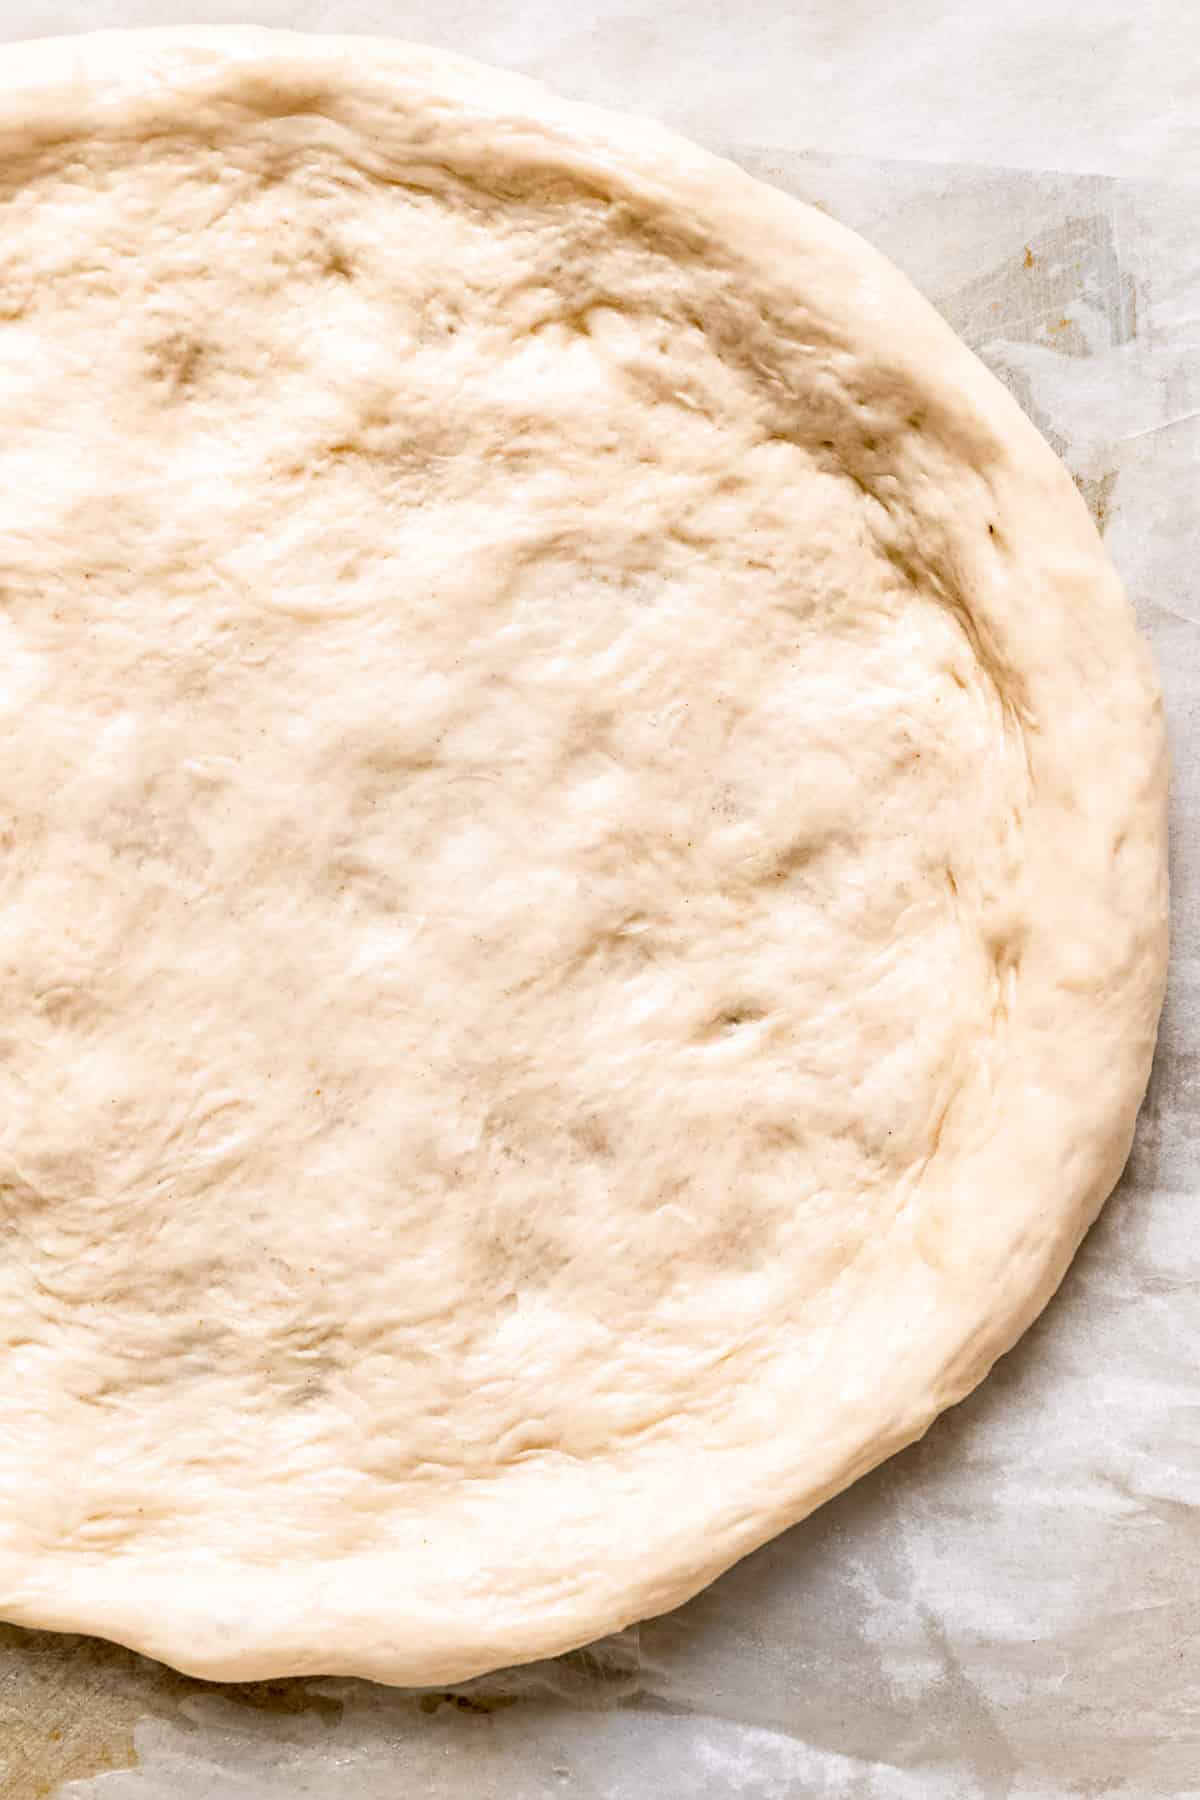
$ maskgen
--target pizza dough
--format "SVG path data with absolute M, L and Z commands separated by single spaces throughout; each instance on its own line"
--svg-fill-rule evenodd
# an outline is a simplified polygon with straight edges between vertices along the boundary
M 240 31 L 116 35 L 7 48 L 0 105 L 0 791 L 4 799 L 0 1461 L 0 1614 L 29 1625 L 98 1631 L 207 1677 L 348 1671 L 396 1682 L 434 1682 L 564 1649 L 677 1602 L 902 1445 L 972 1387 L 1042 1307 L 1123 1165 L 1150 1062 L 1165 967 L 1165 762 L 1158 694 L 1130 609 L 1069 478 L 1008 396 L 895 271 L 849 232 L 656 128 L 560 102 L 527 82 L 403 45 Z

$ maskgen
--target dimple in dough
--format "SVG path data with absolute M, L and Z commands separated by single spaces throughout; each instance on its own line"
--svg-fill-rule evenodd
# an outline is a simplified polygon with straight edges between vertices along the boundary
M 891 266 L 846 230 L 655 127 L 561 102 L 525 81 L 401 44 L 240 31 L 134 34 L 6 47 L 0 102 L 0 763 L 4 848 L 0 943 L 0 1613 L 29 1625 L 98 1631 L 207 1677 L 338 1671 L 427 1683 L 561 1650 L 677 1602 L 912 1438 L 976 1383 L 1043 1305 L 1123 1164 L 1151 1058 L 1165 963 L 1165 762 L 1158 692 L 1129 607 L 1071 481 L 1013 402 Z

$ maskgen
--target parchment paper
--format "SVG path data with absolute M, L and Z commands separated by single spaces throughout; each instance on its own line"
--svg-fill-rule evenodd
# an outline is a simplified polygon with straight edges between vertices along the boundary
M 578 1655 L 441 1694 L 410 1695 L 341 1680 L 208 1688 L 106 1645 L 0 1628 L 0 1791 L 7 1800 L 334 1800 L 594 1800 L 689 1799 L 1046 1800 L 1062 1795 L 1168 1800 L 1200 1794 L 1200 930 L 1200 143 L 1195 51 L 1171 35 L 1188 8 L 1143 10 L 1136 28 L 1106 2 L 1083 27 L 1066 6 L 957 7 L 911 0 L 907 40 L 893 9 L 847 0 L 812 10 L 788 35 L 768 1 L 628 16 L 612 4 L 556 13 L 542 0 L 514 14 L 472 4 L 423 20 L 415 7 L 260 6 L 263 22 L 397 30 L 531 68 L 569 91 L 669 116 L 759 175 L 822 205 L 875 240 L 916 281 L 1009 386 L 1077 476 L 1158 653 L 1174 753 L 1173 960 L 1159 1054 L 1129 1171 L 1048 1312 L 979 1392 L 909 1451 L 740 1566 L 686 1608 Z M 818 92 L 818 124 L 834 142 L 828 87 L 839 71 L 869 75 L 846 94 L 872 97 L 862 141 L 904 148 L 912 160 L 822 153 L 803 102 Z M 939 44 L 966 84 L 949 121 L 942 67 L 933 118 L 908 78 L 934 67 Z M 79 27 L 85 8 L 29 2 L 6 35 Z M 93 23 L 163 23 L 161 7 L 94 7 Z M 680 85 L 663 105 L 663 30 L 680 43 Z M 1112 135 L 1097 122 L 1097 55 L 1112 98 Z M 1067 173 L 1038 172 L 1037 145 L 1051 145 Z M 1005 167 L 981 167 L 974 146 L 1006 150 Z M 970 87 L 971 43 L 994 56 Z M 1148 49 L 1141 26 L 1158 15 L 1167 35 Z M 214 5 L 184 15 L 235 18 L 245 10 Z M 721 58 L 736 71 L 735 94 L 721 83 Z M 654 79 L 638 84 L 639 43 Z

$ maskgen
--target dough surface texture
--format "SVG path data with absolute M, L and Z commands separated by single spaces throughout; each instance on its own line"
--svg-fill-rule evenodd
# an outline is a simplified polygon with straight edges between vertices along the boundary
M 560 101 L 526 81 L 401 44 L 242 30 L 104 35 L 7 47 L 0 83 L 0 770 L 5 850 L 0 935 L 0 1615 L 28 1625 L 98 1632 L 206 1677 L 342 1672 L 427 1684 L 562 1650 L 676 1603 L 918 1434 L 977 1382 L 1044 1305 L 1123 1165 L 1149 1069 L 1166 966 L 1165 753 L 1157 687 L 1130 608 L 1071 480 L 1011 399 L 895 270 L 847 230 L 656 127 Z

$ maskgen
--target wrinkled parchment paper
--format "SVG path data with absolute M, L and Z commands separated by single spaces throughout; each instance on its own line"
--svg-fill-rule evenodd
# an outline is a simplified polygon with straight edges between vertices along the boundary
M 281 4 L 258 8 L 264 22 L 397 30 L 524 65 L 574 92 L 668 114 L 760 176 L 817 203 L 870 237 L 915 280 L 1011 389 L 1073 471 L 1119 565 L 1159 659 L 1174 754 L 1173 964 L 1159 1053 L 1129 1170 L 1048 1312 L 982 1388 L 913 1448 L 744 1563 L 680 1611 L 559 1661 L 420 1696 L 338 1679 L 216 1687 L 186 1680 L 115 1647 L 0 1627 L 0 1794 L 15 1800 L 493 1800 L 808 1800 L 1032 1800 L 1099 1795 L 1145 1800 L 1200 1796 L 1200 575 L 1200 156 L 1193 111 L 1144 118 L 1123 81 L 1152 81 L 1142 63 L 1065 11 L 1044 45 L 1024 36 L 1056 6 L 991 8 L 980 29 L 1039 72 L 1042 114 L 1014 136 L 1021 78 L 985 70 L 951 122 L 921 112 L 939 45 L 967 71 L 971 9 L 915 0 L 905 9 L 829 0 L 823 65 L 807 39 L 782 55 L 776 28 L 786 7 L 693 8 L 679 91 L 660 104 L 662 32 L 686 27 L 679 3 L 640 19 L 602 1 L 552 25 L 545 0 L 499 20 L 473 1 L 432 25 L 408 7 Z M 893 136 L 913 161 L 778 147 L 813 142 L 803 104 L 806 69 L 829 117 L 828 83 L 841 67 L 875 72 L 863 141 L 879 146 L 881 104 L 910 128 Z M 163 20 L 163 9 L 25 3 L 0 35 Z M 1103 54 L 1132 174 L 1097 129 L 1094 58 Z M 1038 173 L 1030 144 L 1070 145 L 1072 128 L 1094 173 Z M 906 68 L 899 14 L 915 15 L 926 90 L 886 77 L 889 58 Z M 736 93 L 694 43 L 736 36 Z M 976 140 L 1017 146 L 1004 168 L 963 159 Z M 237 19 L 248 7 L 215 5 L 183 15 Z M 638 89 L 638 45 L 654 72 L 653 93 Z

